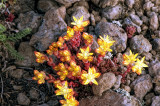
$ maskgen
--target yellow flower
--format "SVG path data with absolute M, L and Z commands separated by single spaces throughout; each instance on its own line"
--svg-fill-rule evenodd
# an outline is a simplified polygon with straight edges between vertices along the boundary
M 142 60 L 137 59 L 137 61 L 133 67 L 132 66 L 132 71 L 137 73 L 139 76 L 142 72 L 143 67 L 148 67 L 144 62 L 145 57 L 143 57 Z
M 96 71 L 94 67 L 93 67 L 88 69 L 88 73 L 84 72 L 81 76 L 82 80 L 83 80 L 82 84 L 87 85 L 89 83 L 93 83 L 97 85 L 98 85 L 97 81 L 94 79 L 97 78 L 100 76 L 100 73 L 96 73 Z
M 107 45 L 112 46 L 115 41 L 112 41 L 110 40 L 108 35 L 106 35 L 108 36 L 104 35 L 104 39 L 101 35 L 100 38 L 103 42 L 104 44 L 102 45 Z
M 71 93 L 72 95 L 73 89 L 69 89 L 68 86 L 68 82 L 66 81 L 64 81 L 62 85 L 58 84 L 56 87 L 59 89 L 55 91 L 56 95 L 64 95 L 65 98 L 71 97 L 70 96 Z
M 133 66 L 135 62 L 137 59 L 136 58 L 138 54 L 138 53 L 134 55 L 130 49 L 130 55 L 129 55 L 124 54 L 123 56 L 123 60 L 124 58 L 123 64 L 127 66 L 129 65 Z
M 90 50 L 88 49 L 90 49 L 89 46 L 85 49 L 86 48 L 80 48 L 81 53 L 78 53 L 77 56 L 80 60 L 87 61 L 92 61 L 93 59 L 94 58 L 90 55 L 93 55 L 93 53 L 89 53 Z
M 99 38 L 98 41 L 97 41 L 99 45 L 99 49 L 98 47 L 95 52 L 101 54 L 103 56 L 105 56 L 106 52 L 112 52 L 112 48 L 111 50 L 110 48 L 113 44 L 115 41 L 112 41 L 110 40 L 108 34 L 106 37 L 104 34 L 104 38 L 100 36 L 100 40 Z
M 48 57 L 45 55 L 39 52 L 35 51 L 34 52 L 34 53 L 37 59 L 36 60 L 37 63 L 45 63 L 43 62 L 48 61 Z
M 88 45 L 92 44 L 93 40 L 93 36 L 88 34 L 89 33 L 85 33 L 84 31 L 83 35 L 82 35 L 85 40 L 85 44 Z
M 60 102 L 62 105 L 63 106 L 78 106 L 79 104 L 79 102 L 72 96 L 69 98 L 65 100 L 67 101 L 63 100 L 60 100 Z
M 64 36 L 64 39 L 67 41 L 71 39 L 74 35 L 74 32 L 73 28 L 71 28 L 67 26 L 67 35 Z
M 83 28 L 87 26 L 89 23 L 89 21 L 83 21 L 83 16 L 79 19 L 78 19 L 73 16 L 73 18 L 74 22 L 71 22 L 72 25 L 76 25 L 73 27 L 75 31 L 83 31 Z
M 38 84 L 41 84 L 45 83 L 46 74 L 42 71 L 40 73 L 38 70 L 34 70 L 34 74 L 35 76 L 31 79 L 36 80 L 38 80 Z
M 78 76 L 77 77 L 81 74 L 81 70 L 80 66 L 76 65 L 75 61 L 71 60 L 73 61 L 70 61 L 70 66 L 68 68 L 69 71 L 72 72 L 72 76 L 76 76 L 74 77 Z

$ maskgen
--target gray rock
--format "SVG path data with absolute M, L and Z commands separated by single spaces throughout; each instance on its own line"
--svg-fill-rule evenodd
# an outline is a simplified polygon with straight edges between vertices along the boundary
M 22 87 L 24 86 L 21 86 L 13 85 L 13 89 L 16 90 L 22 90 Z
M 30 11 L 32 11 L 34 9 L 36 2 L 35 4 L 35 0 L 16 0 L 16 4 L 12 5 L 10 5 L 11 10 L 14 10 L 14 13 L 20 14 L 18 13 L 24 13 Z
M 130 8 L 132 8 L 135 3 L 135 0 L 125 0 L 126 5 Z
M 87 1 L 83 0 L 79 0 L 81 1 L 76 2 L 73 7 L 82 6 L 83 6 L 87 9 L 89 9 L 89 5 Z
M 125 18 L 123 22 L 123 26 L 128 26 L 126 25 L 131 26 L 135 26 L 138 33 L 142 32 L 141 31 L 141 27 L 132 22 L 132 20 L 128 17 L 126 18 Z
M 9 71 L 9 75 L 14 78 L 20 79 L 22 76 L 24 72 L 24 70 L 22 69 L 14 69 L 16 70 L 11 70 Z
M 96 22 L 95 24 L 95 19 L 93 14 L 91 14 L 91 25 L 95 26 Z
M 20 65 L 18 66 L 23 66 L 27 67 L 36 66 L 38 65 L 35 60 L 36 60 L 36 58 L 34 54 L 34 50 L 29 44 L 29 42 L 22 42 L 19 47 L 18 51 L 21 55 L 22 53 L 22 55 L 24 58 L 25 59 L 21 61 L 17 60 L 16 59 L 15 64 Z
M 148 53 L 145 52 L 141 54 L 143 55 L 141 56 L 145 56 L 145 60 L 147 60 L 147 61 L 152 59 L 152 54 L 147 52 Z
M 150 1 L 147 2 L 143 5 L 143 9 L 149 11 L 151 8 L 152 7 L 155 5 Z
M 160 103 L 160 96 L 156 96 L 152 98 L 152 102 L 151 106 L 158 106 Z
M 148 93 L 145 97 L 145 103 L 147 106 L 151 106 L 153 96 L 154 97 L 155 96 L 154 93 Z
M 94 4 L 102 8 L 104 8 L 108 6 L 111 6 L 112 7 L 117 5 L 120 1 L 125 1 L 123 0 L 91 0 Z
M 155 5 L 158 6 L 160 5 L 160 1 L 159 0 L 155 0 Z
M 144 24 L 148 25 L 149 21 L 148 17 L 144 16 L 142 16 L 142 20 Z
M 44 103 L 45 104 L 37 105 L 38 106 L 50 106 L 48 104 Z
M 160 74 L 160 62 L 157 60 L 153 60 L 155 61 L 150 62 L 148 70 L 149 70 L 149 74 L 152 76 L 154 76 Z
M 79 17 L 83 16 L 83 19 L 84 21 L 89 20 L 90 16 L 89 12 L 88 11 L 85 7 L 81 6 L 77 6 L 79 7 L 76 7 L 73 13 L 71 18 L 72 20 L 73 21 L 74 21 L 73 18 L 73 16 L 77 18 L 81 18 Z
M 112 23 L 106 22 L 100 22 L 96 25 L 95 30 L 95 32 L 97 36 L 101 35 L 102 36 L 107 35 L 114 39 L 115 41 L 115 42 L 111 48 L 112 48 L 114 54 L 116 54 L 116 53 L 124 51 L 126 48 L 127 39 L 127 35 L 123 29 L 117 25 Z
M 121 75 L 117 75 L 119 76 L 116 76 L 116 80 L 117 79 L 113 87 L 115 88 L 113 89 L 118 89 L 120 87 L 121 83 L 122 76 Z
M 147 39 L 142 36 L 144 35 L 137 35 L 133 37 L 132 36 L 130 43 L 130 47 L 132 51 L 136 53 L 140 53 L 140 54 L 144 52 L 148 52 L 152 49 L 152 45 L 150 43 Z
M 141 26 L 143 22 L 142 22 L 138 16 L 133 14 L 130 14 L 130 16 L 132 20 L 132 22 L 140 26 Z
M 154 92 L 159 95 L 160 93 L 160 86 L 157 86 L 154 88 Z
M 57 99 L 55 100 L 51 100 L 46 103 L 50 106 L 59 106 L 60 105 L 58 100 Z
M 160 38 L 160 30 L 154 32 L 156 36 L 156 37 Z
M 160 51 L 160 38 L 155 38 L 154 40 L 153 38 L 152 45 L 153 49 L 156 51 Z
M 51 9 L 45 14 L 43 22 L 38 31 L 38 32 L 33 35 L 30 41 L 30 45 L 34 46 L 37 50 L 41 51 L 45 51 L 49 46 L 52 42 L 57 41 L 57 38 L 63 34 L 67 29 L 67 26 L 64 20 L 63 21 L 63 16 L 65 16 L 65 12 L 62 17 L 61 11 L 62 13 L 61 9 L 63 8 L 57 8 L 59 9 L 54 10 L 56 9 Z
M 26 106 L 30 104 L 30 99 L 23 93 L 19 93 L 17 97 L 18 104 L 21 105 L 25 105 Z
M 79 106 L 141 106 L 139 102 L 135 97 L 119 93 L 109 90 L 105 92 L 104 93 L 100 98 L 99 96 L 89 97 L 85 98 L 80 101 Z
M 35 33 L 38 29 L 40 25 L 42 20 L 42 16 L 38 14 L 33 11 L 28 11 L 30 12 L 24 13 L 19 14 L 19 16 L 17 20 L 18 23 L 17 26 L 19 30 L 22 30 L 26 28 L 31 28 L 33 33 Z
M 155 78 L 152 80 L 152 84 L 153 82 L 156 86 L 160 86 L 160 75 L 159 74 L 153 77 Z
M 158 29 L 159 25 L 158 19 L 158 15 L 154 12 L 152 12 L 150 18 L 150 22 L 149 20 L 150 24 L 150 29 L 154 30 L 153 31 Z
M 39 95 L 39 94 L 35 89 L 31 89 L 29 92 L 30 96 L 31 99 L 36 100 L 38 99 Z
M 122 16 L 121 15 L 123 8 L 121 5 L 116 5 L 118 6 L 111 7 L 107 7 L 104 9 L 103 9 L 102 13 L 102 17 L 106 17 L 104 18 L 111 20 L 118 19 Z
M 97 42 L 97 38 L 94 36 L 93 37 L 93 42 L 91 46 L 91 51 L 92 53 L 95 52 L 95 48 L 96 50 L 99 46 Z
M 142 100 L 143 98 L 146 94 L 148 92 L 152 89 L 152 84 L 150 75 L 147 74 L 145 75 L 140 76 L 131 83 L 131 87 L 134 91 L 135 96 L 139 99 Z
M 54 0 L 57 1 L 57 2 L 62 4 L 65 5 L 68 4 L 66 5 L 71 5 L 71 4 L 76 2 L 81 0 Z
M 52 0 L 39 0 L 38 2 L 37 9 L 42 12 L 47 12 L 49 9 L 54 8 L 56 8 L 54 9 L 58 8 L 57 3 Z
M 101 76 L 101 77 L 97 79 L 98 85 L 94 85 L 92 86 L 93 92 L 96 96 L 97 95 L 101 96 L 103 92 L 109 89 L 115 84 L 116 80 L 115 74 L 114 74 L 110 72 L 108 73 L 106 73 Z

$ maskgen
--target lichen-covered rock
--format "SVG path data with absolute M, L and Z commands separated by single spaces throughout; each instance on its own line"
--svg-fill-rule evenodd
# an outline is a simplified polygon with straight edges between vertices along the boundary
M 38 14 L 33 11 L 28 11 L 30 12 L 24 13 L 19 14 L 19 16 L 17 20 L 16 20 L 18 24 L 17 25 L 18 29 L 21 30 L 25 29 L 26 28 L 31 28 L 33 33 L 35 33 L 38 29 L 40 25 L 42 20 L 42 16 Z
M 49 46 L 52 42 L 57 41 L 57 38 L 60 36 L 67 30 L 67 26 L 64 20 L 63 19 L 64 15 L 65 17 L 65 13 L 61 14 L 62 10 L 60 9 L 64 7 L 61 7 L 59 8 L 55 10 L 56 9 L 51 9 L 47 12 L 46 13 L 44 17 L 43 22 L 38 31 L 38 32 L 33 35 L 30 41 L 30 45 L 34 46 L 37 50 L 41 51 L 45 51 Z
M 42 12 L 46 12 L 50 9 L 53 8 L 57 9 L 55 8 L 59 8 L 58 7 L 57 3 L 52 0 L 39 0 L 38 2 L 37 9 Z
M 143 98 L 146 94 L 148 92 L 151 90 L 153 85 L 152 84 L 152 83 L 150 75 L 147 74 L 145 75 L 140 76 L 131 83 L 131 87 L 134 91 L 135 96 L 139 99 L 142 100 Z
M 24 60 L 18 61 L 20 60 L 16 60 L 15 64 L 20 65 L 18 66 L 23 66 L 27 67 L 36 66 L 38 65 L 35 60 L 36 60 L 36 56 L 35 58 L 34 51 L 35 49 L 30 46 L 29 43 L 30 42 L 22 42 L 19 47 L 18 51 L 24 58 Z
M 160 62 L 157 60 L 153 60 L 155 61 L 150 62 L 149 66 L 148 70 L 149 68 L 149 73 L 151 76 L 155 76 L 159 74 L 160 74 Z
M 158 29 L 159 25 L 158 19 L 158 15 L 154 12 L 152 12 L 150 18 L 150 22 L 149 20 L 150 24 L 150 29 L 154 30 L 153 31 Z
M 17 97 L 18 104 L 21 105 L 29 106 L 30 102 L 30 99 L 23 93 L 19 93 Z
M 160 96 L 156 96 L 152 98 L 152 102 L 151 106 L 158 106 L 160 103 Z
M 156 51 L 160 51 L 160 38 L 155 38 L 154 40 L 153 38 L 152 45 L 153 49 Z
M 104 8 L 108 6 L 111 6 L 112 7 L 117 5 L 120 1 L 125 1 L 123 0 L 91 0 L 94 4 L 100 7 Z
M 113 52 L 113 53 L 117 54 L 116 53 L 124 51 L 126 48 L 127 39 L 127 35 L 126 33 L 122 28 L 115 24 L 107 22 L 99 22 L 96 26 L 95 28 L 95 32 L 97 36 L 102 35 L 100 36 L 108 35 L 115 40 L 115 42 L 111 48 L 112 48 Z
M 148 52 L 152 49 L 152 45 L 150 43 L 147 39 L 142 36 L 144 35 L 138 35 L 134 36 L 132 39 L 131 37 L 130 46 L 131 50 L 135 52 L 136 53 L 140 53 L 140 54 L 144 52 Z
M 139 102 L 135 97 L 123 94 L 118 93 L 111 90 L 106 91 L 101 97 L 96 96 L 92 97 L 88 97 L 83 99 L 79 102 L 79 106 L 141 106 Z
M 102 16 L 106 18 L 107 19 L 111 20 L 118 19 L 122 16 L 121 15 L 123 8 L 121 5 L 116 5 L 118 6 L 110 7 L 105 7 L 107 8 L 103 9 L 102 14 Z
M 76 18 L 81 18 L 79 17 L 83 16 L 83 19 L 84 21 L 89 20 L 90 16 L 89 12 L 88 11 L 85 7 L 81 6 L 77 6 L 79 7 L 76 7 L 73 13 L 71 18 L 72 20 L 73 21 L 74 21 L 73 18 L 74 15 Z
M 96 96 L 97 95 L 101 96 L 103 92 L 109 89 L 115 84 L 116 80 L 116 78 L 115 74 L 114 74 L 110 72 L 108 73 L 103 74 L 100 78 L 97 79 L 98 85 L 94 85 L 92 86 L 93 92 Z

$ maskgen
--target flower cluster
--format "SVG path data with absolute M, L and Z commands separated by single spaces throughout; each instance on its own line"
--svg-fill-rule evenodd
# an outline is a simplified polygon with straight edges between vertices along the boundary
M 136 31 L 136 27 L 134 26 L 128 26 L 125 28 L 127 35 L 128 38 L 132 38 L 132 37 Z
M 55 94 L 58 95 L 63 95 L 65 100 L 60 100 L 60 103 L 64 106 L 78 106 L 79 102 L 75 99 L 75 95 L 77 95 L 77 94 L 73 89 L 73 87 L 77 87 L 80 83 L 83 85 L 91 84 L 90 85 L 94 84 L 98 85 L 98 83 L 96 80 L 101 74 L 102 73 L 97 72 L 101 70 L 101 65 L 102 61 L 106 59 L 105 56 L 107 52 L 112 52 L 111 46 L 112 46 L 115 41 L 111 40 L 111 39 L 108 35 L 104 35 L 104 37 L 100 37 L 97 41 L 99 45 L 99 46 L 96 50 L 92 50 L 94 52 L 93 53 L 89 52 L 91 51 L 91 46 L 93 42 L 93 36 L 83 31 L 85 26 L 89 25 L 89 21 L 83 21 L 83 15 L 82 17 L 78 19 L 74 17 L 73 18 L 74 22 L 72 22 L 73 28 L 69 27 L 67 27 L 67 33 L 64 37 L 60 36 L 57 42 L 53 42 L 46 51 L 49 56 L 47 56 L 39 52 L 35 52 L 36 58 L 36 62 L 41 63 L 47 62 L 49 66 L 51 66 L 55 72 L 56 72 L 59 77 L 54 79 L 54 75 L 49 74 L 45 74 L 43 71 L 39 72 L 37 70 L 34 72 L 35 76 L 33 79 L 38 81 L 38 84 L 44 84 L 46 79 L 48 83 L 53 83 L 56 89 Z M 132 66 L 132 71 L 136 72 L 137 74 L 141 74 L 142 67 L 146 67 L 147 66 L 143 63 L 144 59 L 144 57 L 142 60 L 136 59 L 137 54 L 135 55 L 131 53 L 129 54 L 131 55 L 125 55 L 123 56 L 124 60 L 124 65 L 131 66 Z M 53 62 L 52 55 L 56 56 L 57 60 L 56 62 Z M 95 51 L 98 55 L 94 54 Z M 114 63 L 113 65 L 112 63 L 113 67 L 115 67 Z
M 144 57 L 140 60 L 137 58 L 136 58 L 138 54 L 137 52 L 137 54 L 133 54 L 131 50 L 130 49 L 130 54 L 128 55 L 124 54 L 123 56 L 124 62 L 123 60 L 123 64 L 131 68 L 133 72 L 135 72 L 139 75 L 142 73 L 143 67 L 148 67 L 144 62 L 145 57 Z

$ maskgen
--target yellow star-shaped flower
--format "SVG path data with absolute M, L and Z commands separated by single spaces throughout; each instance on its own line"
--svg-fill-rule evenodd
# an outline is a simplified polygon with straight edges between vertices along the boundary
M 35 51 L 34 52 L 34 53 L 37 59 L 36 60 L 37 63 L 45 63 L 43 62 L 48 61 L 48 57 L 42 53 Z
M 115 41 L 112 41 L 110 40 L 108 35 L 106 36 L 105 34 L 104 37 L 100 36 L 100 39 L 103 41 L 104 45 L 108 45 L 112 46 Z
M 79 104 L 79 102 L 72 96 L 69 98 L 65 100 L 67 101 L 63 100 L 60 100 L 60 102 L 62 105 L 63 106 L 78 106 Z
M 79 18 L 81 19 L 78 19 L 73 16 L 73 18 L 74 22 L 71 22 L 72 25 L 76 25 L 72 28 L 76 31 L 83 31 L 84 27 L 86 27 L 89 23 L 89 21 L 83 21 L 83 16 Z
M 90 50 L 88 49 L 90 49 L 89 46 L 85 49 L 86 48 L 80 48 L 81 53 L 78 53 L 77 56 L 80 60 L 87 61 L 92 61 L 93 59 L 94 58 L 90 55 L 93 55 L 93 53 L 89 53 Z
M 81 75 L 82 80 L 83 80 L 82 84 L 86 85 L 90 83 L 94 83 L 94 84 L 98 85 L 97 81 L 94 79 L 97 78 L 100 76 L 100 73 L 96 73 L 96 71 L 94 67 L 88 69 L 88 73 L 86 73 L 86 72 Z
M 66 80 L 65 83 L 64 81 L 62 85 L 59 85 L 55 86 L 59 89 L 55 91 L 56 95 L 64 95 L 65 98 L 69 98 L 67 97 L 70 96 L 70 95 L 73 91 L 73 89 L 69 89 L 68 86 L 68 82 Z
M 34 74 L 35 76 L 31 79 L 36 80 L 38 80 L 38 84 L 41 84 L 45 83 L 46 74 L 42 71 L 40 73 L 38 70 L 34 70 Z
M 71 39 L 71 37 L 72 39 L 74 35 L 74 31 L 73 28 L 71 28 L 67 26 L 67 35 L 64 36 L 64 39 L 67 41 Z
M 136 58 L 138 54 L 137 52 L 135 55 L 134 55 L 130 49 L 130 55 L 129 55 L 124 54 L 123 56 L 123 60 L 124 58 L 123 64 L 127 66 L 129 65 L 133 66 L 136 60 L 138 60 Z
M 133 67 L 132 66 L 132 71 L 137 73 L 139 75 L 142 73 L 143 67 L 148 67 L 144 62 L 145 57 L 143 57 L 142 60 L 137 59 L 137 61 Z

